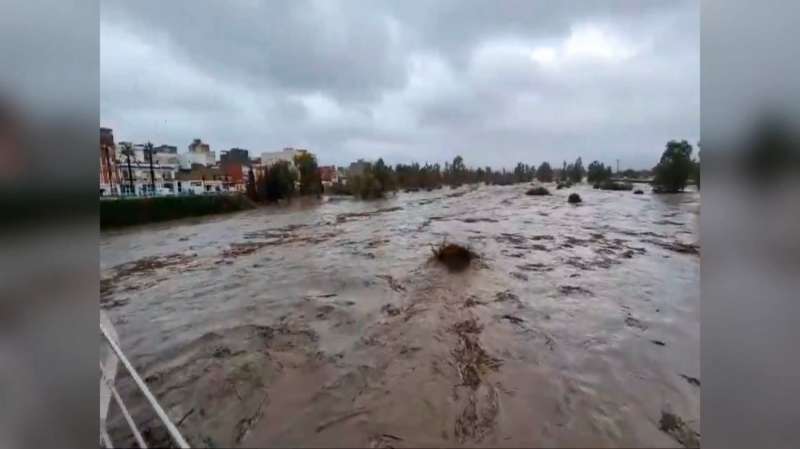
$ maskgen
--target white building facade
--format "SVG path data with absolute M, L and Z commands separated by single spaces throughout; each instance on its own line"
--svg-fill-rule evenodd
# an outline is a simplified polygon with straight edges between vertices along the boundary
M 149 162 L 137 161 L 132 160 L 129 166 L 127 161 L 123 159 L 118 166 L 120 178 L 120 192 L 122 196 L 140 196 L 171 195 L 175 193 L 175 176 L 178 166 L 171 164 L 153 164 L 151 178 L 151 168 Z
M 288 162 L 292 168 L 295 168 L 294 161 L 295 156 L 308 153 L 307 149 L 302 149 L 287 147 L 281 151 L 273 152 L 267 152 L 261 153 L 261 166 L 268 167 L 280 161 L 284 161 Z

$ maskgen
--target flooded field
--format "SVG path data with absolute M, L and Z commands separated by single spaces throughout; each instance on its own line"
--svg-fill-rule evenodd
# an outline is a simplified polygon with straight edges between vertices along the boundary
M 577 188 L 551 191 L 551 196 L 525 196 L 526 184 L 402 193 L 385 200 L 368 202 L 339 198 L 104 233 L 101 237 L 101 303 L 114 322 L 124 348 L 191 445 L 204 447 L 323 446 L 412 447 L 427 446 L 644 446 L 667 447 L 695 446 L 700 439 L 699 193 L 655 196 Z M 432 248 L 445 240 L 467 245 L 479 256 L 466 271 L 452 273 L 432 259 Z M 167 437 L 138 397 L 132 397 L 137 422 L 152 425 L 146 437 L 157 443 Z M 132 442 L 121 417 L 112 414 L 112 439 Z M 583 197 L 583 204 L 567 204 L 567 196 L 576 191 Z M 123 392 L 130 392 L 128 379 L 119 379 Z

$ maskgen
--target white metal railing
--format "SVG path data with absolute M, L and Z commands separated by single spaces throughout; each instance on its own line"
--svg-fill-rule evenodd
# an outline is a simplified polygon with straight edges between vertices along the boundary
M 189 445 L 167 415 L 145 383 L 120 348 L 110 322 L 105 316 L 101 315 L 100 330 L 105 341 L 113 352 L 113 356 L 107 360 L 105 365 L 101 359 L 100 364 L 101 381 L 100 440 L 102 445 L 107 448 L 112 448 L 113 444 L 106 430 L 105 423 L 109 403 L 112 397 L 119 407 L 137 442 L 141 448 L 147 448 L 146 444 L 127 408 L 114 385 L 117 370 L 116 361 L 120 360 L 157 415 L 166 428 L 171 437 L 180 448 L 189 448 Z

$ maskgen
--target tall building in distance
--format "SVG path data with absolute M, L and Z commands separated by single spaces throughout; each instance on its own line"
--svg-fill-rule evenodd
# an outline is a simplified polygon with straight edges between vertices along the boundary
M 181 169 L 191 169 L 192 165 L 198 164 L 205 166 L 212 166 L 216 164 L 216 154 L 211 150 L 209 145 L 198 138 L 195 138 L 188 146 L 188 153 L 179 155 Z
M 249 151 L 245 149 L 237 148 L 232 148 L 227 151 L 222 151 L 220 157 L 220 164 L 225 165 L 231 163 L 235 163 L 243 165 L 250 165 Z
M 169 145 L 162 145 L 164 144 L 154 147 L 154 153 L 156 154 L 160 153 L 167 154 L 177 154 L 177 146 Z
M 194 153 L 202 153 L 206 154 L 210 152 L 210 147 L 207 143 L 203 143 L 201 139 L 196 138 L 188 145 L 189 152 Z
M 279 161 L 284 161 L 289 162 L 290 166 L 294 167 L 294 157 L 298 155 L 308 153 L 308 150 L 304 149 L 289 147 L 285 147 L 282 151 L 272 152 L 265 152 L 261 154 L 261 164 L 264 166 L 270 166 Z

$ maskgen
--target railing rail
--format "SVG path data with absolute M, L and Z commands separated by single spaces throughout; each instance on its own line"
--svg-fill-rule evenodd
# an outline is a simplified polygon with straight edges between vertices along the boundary
M 100 327 L 101 332 L 106 342 L 116 356 L 122 363 L 161 421 L 176 444 L 182 449 L 189 448 L 188 444 L 156 399 L 120 348 L 116 340 L 101 320 Z M 127 408 L 114 385 L 114 380 L 112 373 L 108 373 L 101 362 L 100 366 L 101 376 L 101 382 L 105 382 L 110 391 L 113 398 L 120 408 L 124 417 L 132 431 L 139 446 L 143 448 L 147 447 Z M 101 441 L 105 447 L 109 448 L 113 447 L 111 440 L 104 427 L 101 427 Z

